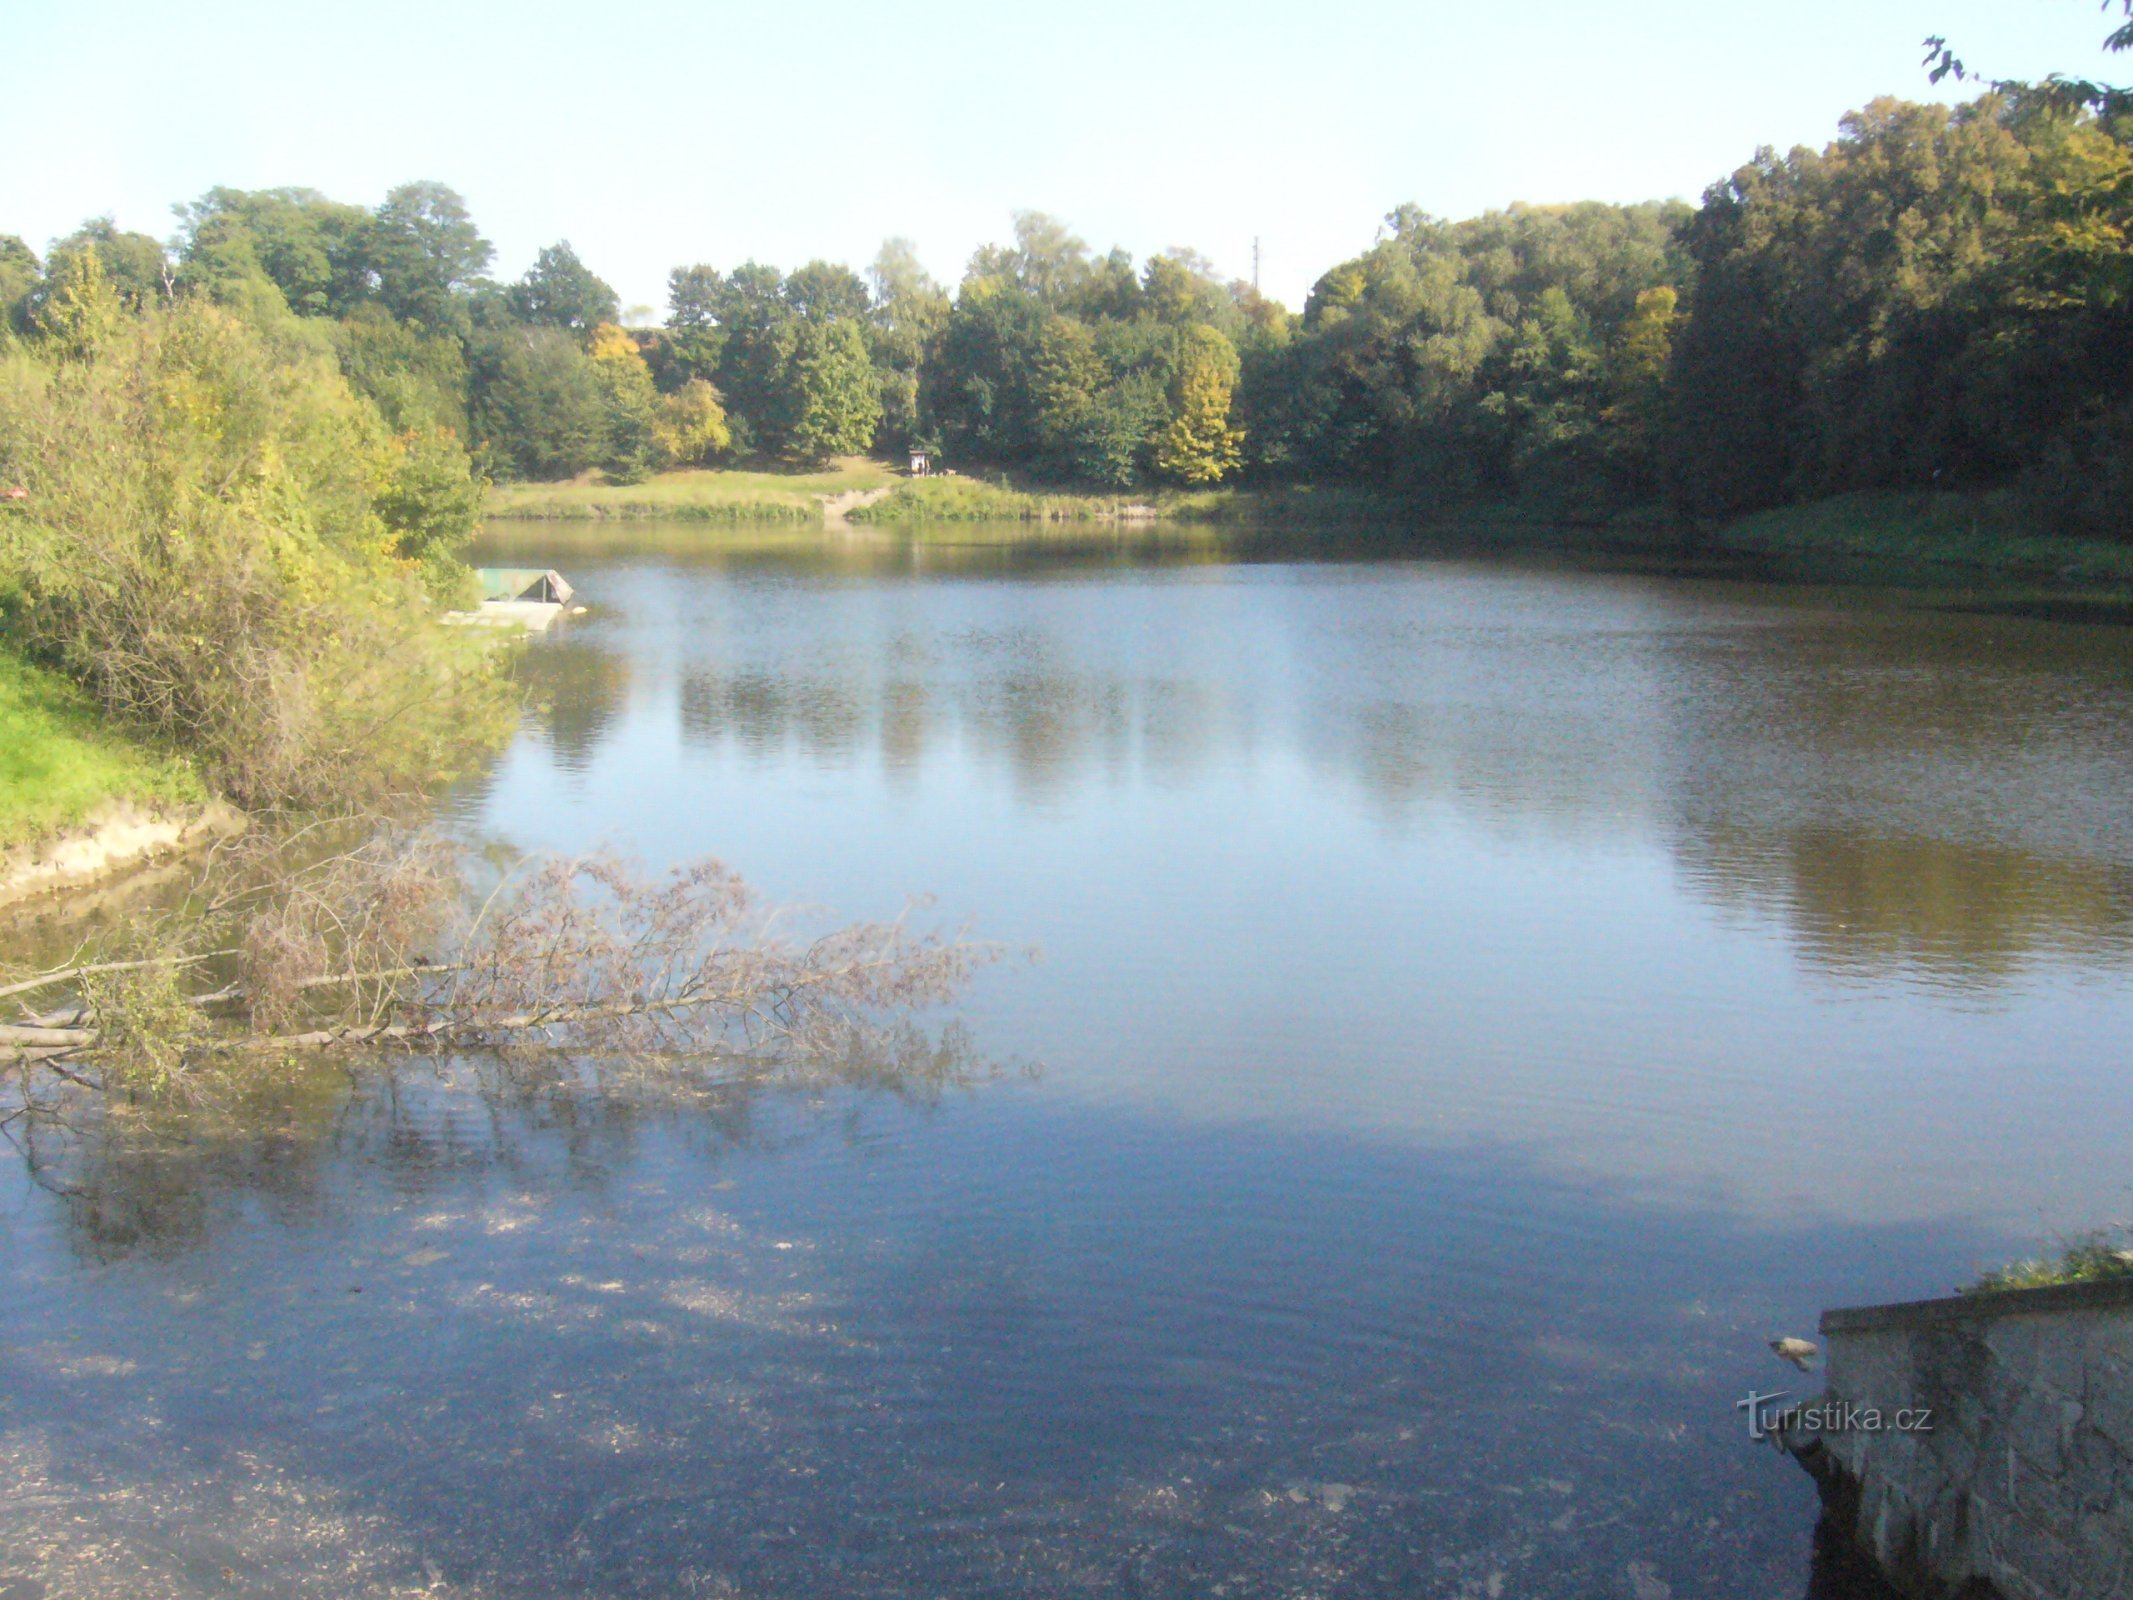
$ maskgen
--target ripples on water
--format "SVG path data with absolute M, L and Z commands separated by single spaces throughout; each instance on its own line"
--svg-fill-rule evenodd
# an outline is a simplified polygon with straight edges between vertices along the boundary
M 570 1594 L 1765 1595 L 1806 1591 L 1813 1498 L 1803 1474 L 1745 1439 L 1732 1400 L 1781 1376 L 1761 1340 L 1810 1327 L 1820 1305 L 1933 1292 L 2046 1232 L 2121 1215 L 2132 1096 L 2117 1071 L 2133 1006 L 2133 695 L 2124 633 L 1946 614 L 1865 599 L 1508 566 L 1097 558 L 860 540 L 706 556 L 701 534 L 573 555 L 543 530 L 513 532 L 498 558 L 555 562 L 596 609 L 526 657 L 541 709 L 514 751 L 454 801 L 455 825 L 534 849 L 619 844 L 656 864 L 713 849 L 775 895 L 878 916 L 918 889 L 1047 960 L 984 980 L 967 1010 L 985 1048 L 1044 1068 L 932 1104 L 861 1092 L 724 1091 L 684 1103 L 458 1067 L 308 1082 L 243 1137 L 142 1153 L 88 1145 L 53 1167 L 66 1201 L 10 1172 L 0 1193 L 0 1595 L 144 1592 Z

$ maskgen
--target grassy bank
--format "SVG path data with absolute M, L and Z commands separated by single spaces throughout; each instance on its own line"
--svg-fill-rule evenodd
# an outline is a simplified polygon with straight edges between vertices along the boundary
M 1222 487 L 1198 490 L 1168 488 L 1125 492 L 1060 491 L 1021 487 L 1009 482 L 958 476 L 901 482 L 886 498 L 849 514 L 852 521 L 896 526 L 953 523 L 1015 523 L 1078 525 L 1172 522 L 1217 526 L 1411 524 L 1417 515 L 1411 503 L 1398 497 L 1356 487 Z
M 821 471 L 801 472 L 701 469 L 664 473 L 637 484 L 615 484 L 595 475 L 567 482 L 498 485 L 491 489 L 484 509 L 489 518 L 509 520 L 578 520 L 649 519 L 716 522 L 773 521 L 820 521 L 822 497 L 885 487 L 896 479 L 887 465 L 862 458 L 842 458 Z
M 100 802 L 124 797 L 147 805 L 201 803 L 207 798 L 204 786 L 188 763 L 112 733 L 89 698 L 66 680 L 0 650 L 0 847 L 22 843 L 82 821 Z
M 1709 538 L 1714 550 L 1770 562 L 1790 575 L 1931 585 L 1984 580 L 2089 591 L 2133 589 L 2133 546 L 2071 538 L 2044 531 L 2038 517 L 2011 494 L 1854 494 L 1760 513 L 1717 529 Z
M 1161 513 L 1154 496 L 1125 494 L 1110 495 L 1026 490 L 967 476 L 943 477 L 901 482 L 886 498 L 849 513 L 850 521 L 896 526 L 935 523 L 1039 523 L 1084 524 L 1157 519 Z

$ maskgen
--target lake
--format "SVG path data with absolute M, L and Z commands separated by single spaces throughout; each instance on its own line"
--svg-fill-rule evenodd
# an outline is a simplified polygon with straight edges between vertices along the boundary
M 1830 1306 L 1937 1294 L 2062 1232 L 2126 1218 L 2133 1111 L 2133 631 L 2024 620 L 1921 599 L 1545 564 L 1175 544 L 961 544 L 888 535 L 516 526 L 491 530 L 481 560 L 559 567 L 591 608 L 526 651 L 534 711 L 514 746 L 446 803 L 449 827 L 518 851 L 621 850 L 656 868 L 712 852 L 809 916 L 899 913 L 1039 952 L 985 972 L 955 1014 L 990 1069 L 960 1088 L 600 1083 L 492 1061 L 307 1075 L 239 1137 L 83 1147 L 36 1184 L 20 1161 L 0 1170 L 0 1600 L 82 1595 L 1737 1596 L 1851 1592 L 1811 1573 L 1815 1499 L 1804 1473 L 1747 1436 L 1736 1398 L 1805 1381 L 1764 1348 Z

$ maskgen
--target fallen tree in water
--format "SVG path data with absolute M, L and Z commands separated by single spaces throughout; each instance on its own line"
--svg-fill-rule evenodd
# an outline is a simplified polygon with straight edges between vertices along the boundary
M 651 878 L 610 856 L 530 861 L 501 872 L 435 837 L 391 833 L 296 868 L 254 866 L 204 910 L 126 957 L 77 961 L 0 984 L 0 995 L 25 1004 L 18 1020 L 0 1025 L 0 1060 L 19 1090 L 0 1125 L 35 1109 L 37 1080 L 149 1099 L 202 1099 L 248 1063 L 332 1051 L 552 1050 L 581 1055 L 718 1057 L 740 1062 L 876 1063 L 907 1058 L 921 1040 L 910 1013 L 952 999 L 974 968 L 999 952 L 959 937 L 914 933 L 906 920 L 850 925 L 811 937 L 785 934 L 791 914 L 765 910 L 737 874 L 709 859 Z M 40 1013 L 27 1008 L 30 995 L 63 1002 Z

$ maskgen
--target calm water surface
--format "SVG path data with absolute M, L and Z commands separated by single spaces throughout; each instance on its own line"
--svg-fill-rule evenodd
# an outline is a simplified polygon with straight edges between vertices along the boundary
M 1507 564 L 963 548 L 856 537 L 516 531 L 493 534 L 489 559 L 562 567 L 593 608 L 526 657 L 540 711 L 493 771 L 452 798 L 451 825 L 520 849 L 619 848 L 656 866 L 715 852 L 776 898 L 880 917 L 918 893 L 1042 962 L 986 974 L 961 1012 L 1002 1076 L 949 1094 L 585 1084 L 477 1062 L 305 1082 L 240 1138 L 144 1152 L 90 1145 L 59 1165 L 64 1196 L 0 1170 L 0 1600 L 81 1594 L 1610 1596 L 1805 1595 L 1815 1504 L 1804 1474 L 1746 1438 L 1733 1399 L 1787 1378 L 1762 1341 L 1811 1328 L 1820 1306 L 1933 1293 L 2057 1231 L 2125 1216 L 2133 1126 L 2133 635 L 1843 595 Z

